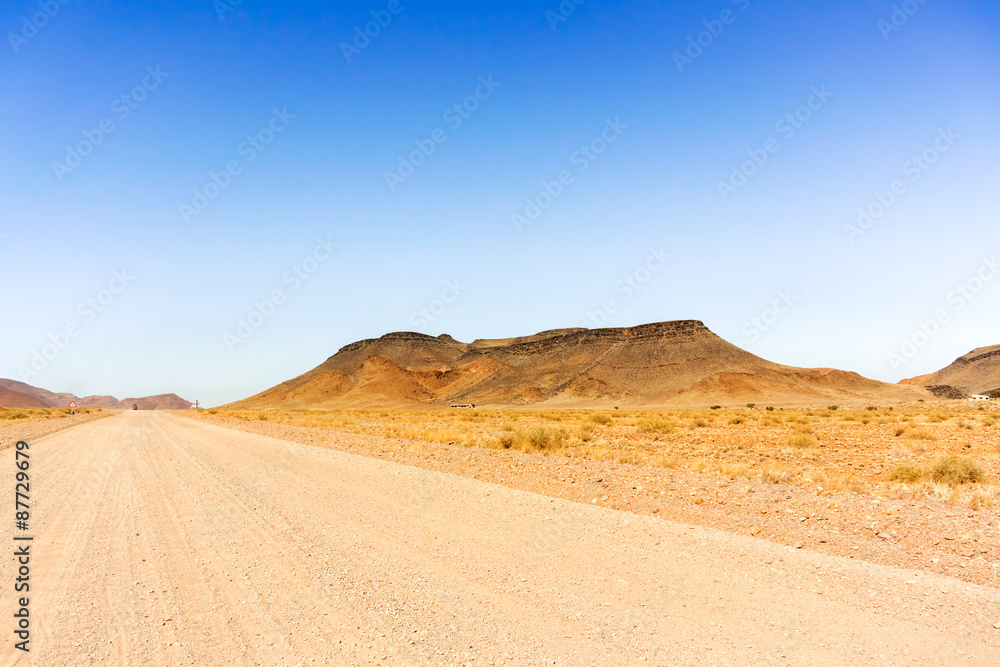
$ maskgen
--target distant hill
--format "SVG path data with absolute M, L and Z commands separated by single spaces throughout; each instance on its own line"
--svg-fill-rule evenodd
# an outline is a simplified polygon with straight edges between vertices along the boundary
M 930 374 L 919 376 L 900 381 L 901 385 L 924 386 L 947 385 L 958 389 L 966 394 L 983 394 L 1000 387 L 1000 344 L 976 349 L 957 359 L 950 365 L 943 369 Z
M 445 334 L 437 337 L 411 332 L 394 333 L 349 344 L 312 371 L 227 407 L 343 407 L 443 405 L 462 402 L 483 405 L 548 405 L 557 406 L 689 404 L 753 402 L 829 402 L 914 400 L 931 396 L 925 390 L 877 382 L 851 372 L 829 369 L 804 369 L 775 364 L 728 343 L 696 320 L 657 323 L 625 328 L 552 330 L 522 337 L 462 343 Z
M 121 401 L 112 396 L 92 396 L 80 397 L 67 393 L 57 393 L 29 385 L 23 382 L 7 379 L 0 379 L 0 406 L 7 407 L 68 407 L 70 402 L 75 402 L 80 407 L 115 409 L 129 409 L 135 403 L 141 410 L 168 409 L 189 409 L 193 404 L 174 394 L 168 394 L 139 398 L 128 398 Z

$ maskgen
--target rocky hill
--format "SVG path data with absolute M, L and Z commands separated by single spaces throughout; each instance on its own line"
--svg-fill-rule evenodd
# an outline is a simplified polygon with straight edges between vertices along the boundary
M 167 409 L 188 409 L 194 404 L 174 394 L 167 394 L 138 398 L 127 398 L 120 401 L 112 396 L 95 396 L 78 397 L 69 393 L 58 393 L 32 386 L 26 383 L 8 379 L 0 379 L 0 407 L 68 407 L 70 402 L 75 402 L 78 407 L 113 409 L 130 409 L 134 403 L 142 410 Z
M 939 386 L 944 385 L 954 387 L 966 394 L 982 394 L 1000 388 L 1000 345 L 978 348 L 959 358 L 942 370 L 929 374 L 903 380 L 899 384 L 915 386 Z
M 841 402 L 868 400 L 913 400 L 930 395 L 922 389 L 880 383 L 851 372 L 828 369 L 804 369 L 775 364 L 734 346 L 711 332 L 701 321 L 691 320 L 655 323 L 625 328 L 551 330 L 524 337 L 459 342 L 447 335 L 435 337 L 411 332 L 400 332 L 349 344 L 313 370 L 229 407 L 343 407 L 444 405 L 464 402 L 480 405 L 516 405 L 539 404 L 557 406 L 695 404 L 710 402 Z

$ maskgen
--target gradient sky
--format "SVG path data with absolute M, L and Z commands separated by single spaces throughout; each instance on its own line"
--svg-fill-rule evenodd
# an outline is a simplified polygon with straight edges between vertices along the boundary
M 698 319 L 735 344 L 781 364 L 843 368 L 889 382 L 939 369 L 975 347 L 1000 343 L 1000 269 L 989 262 L 1000 253 L 1000 7 L 985 0 L 916 2 L 858 2 L 608 2 L 585 0 L 565 17 L 558 2 L 264 2 L 253 0 L 55 3 L 14 2 L 0 8 L 0 200 L 0 375 L 58 391 L 134 396 L 170 392 L 210 405 L 236 400 L 300 374 L 355 340 L 414 328 L 467 341 L 573 326 L 625 326 L 673 319 Z M 232 161 L 239 171 L 195 216 L 180 211 Z M 390 189 L 385 175 L 428 140 L 435 148 L 407 178 Z M 227 338 L 277 289 L 283 300 L 237 344 Z M 767 157 L 724 201 L 719 189 L 745 161 Z M 343 49 L 377 17 L 387 23 L 363 48 Z M 540 197 L 547 209 L 519 230 L 511 219 Z M 860 234 L 846 232 L 862 208 L 877 211 L 887 206 Z M 331 257 L 309 264 L 320 240 L 338 245 Z M 563 173 L 570 179 L 550 202 L 543 186 Z M 70 171 L 58 167 L 81 145 L 86 155 Z M 460 123 L 449 110 L 479 92 Z M 652 248 L 671 257 L 647 271 Z M 262 147 L 250 162 L 249 136 Z M 797 127 L 777 123 L 798 112 Z M 112 280 L 124 269 L 125 289 Z

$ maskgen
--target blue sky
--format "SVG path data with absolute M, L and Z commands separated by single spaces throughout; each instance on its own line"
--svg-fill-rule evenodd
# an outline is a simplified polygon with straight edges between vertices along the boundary
M 567 326 L 624 326 L 671 319 L 699 319 L 730 342 L 781 364 L 845 368 L 888 382 L 935 370 L 975 347 L 999 343 L 1000 213 L 1000 10 L 991 2 L 600 2 L 395 2 L 53 2 L 7 2 L 0 11 L 0 200 L 0 374 L 58 391 L 136 395 L 171 392 L 212 405 L 243 398 L 314 367 L 349 342 L 403 329 L 462 339 L 518 335 Z

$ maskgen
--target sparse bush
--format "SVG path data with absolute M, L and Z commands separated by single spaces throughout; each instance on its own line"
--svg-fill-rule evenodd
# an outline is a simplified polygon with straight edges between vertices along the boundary
M 764 409 L 766 409 L 766 411 L 770 412 L 774 411 L 775 408 L 772 406 L 768 406 Z
M 721 409 L 721 406 L 719 405 L 714 405 L 709 409 L 714 410 L 716 410 Z
M 747 406 L 746 407 L 750 409 L 755 409 L 755 403 L 749 403 L 745 405 Z
M 922 480 L 926 478 L 928 473 L 924 468 L 916 465 L 903 463 L 893 466 L 888 473 L 889 480 L 905 483 L 914 483 Z
M 816 443 L 815 437 L 808 434 L 803 433 L 799 434 L 793 435 L 788 438 L 787 443 L 789 446 L 801 449 L 813 447 Z
M 596 424 L 603 425 L 607 425 L 612 423 L 613 419 L 608 415 L 601 413 L 596 413 L 589 415 L 588 420 Z
M 542 450 L 555 449 L 561 446 L 566 437 L 566 433 L 564 429 L 550 430 L 543 427 L 536 427 L 529 432 L 526 439 L 528 444 L 535 449 Z
M 919 427 L 909 430 L 907 433 L 907 437 L 911 439 L 917 439 L 922 440 L 935 441 L 939 439 L 939 435 L 928 429 Z
M 662 433 L 666 434 L 674 432 L 675 428 L 674 422 L 658 417 L 654 417 L 641 420 L 637 425 L 637 431 L 641 433 Z
M 826 409 L 833 411 L 835 411 L 839 409 L 839 406 L 837 405 L 831 405 Z
M 929 471 L 931 479 L 937 483 L 943 483 L 952 486 L 968 483 L 979 483 L 986 480 L 986 472 L 979 464 L 970 458 L 953 454 L 949 454 L 936 459 L 932 464 Z
M 745 420 L 744 421 L 744 417 L 740 416 L 734 416 L 729 419 L 729 424 L 734 425 L 743 424 Z

